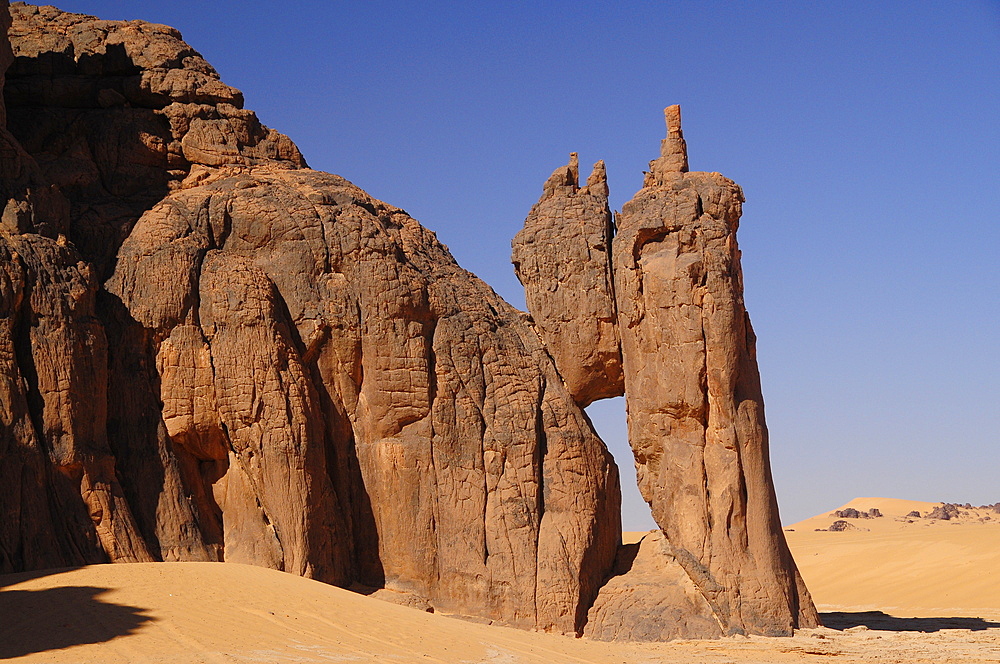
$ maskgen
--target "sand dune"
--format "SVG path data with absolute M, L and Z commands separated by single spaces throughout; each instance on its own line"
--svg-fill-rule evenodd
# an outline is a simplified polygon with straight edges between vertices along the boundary
M 609 644 L 552 634 L 533 633 L 429 614 L 279 572 L 236 564 L 182 563 L 107 565 L 0 577 L 0 658 L 18 662 L 181 664 L 189 663 L 440 662 L 461 664 L 674 663 L 754 664 L 770 662 L 1000 663 L 1000 589 L 995 571 L 1000 560 L 1000 524 L 973 516 L 948 522 L 900 518 L 911 510 L 929 511 L 936 504 L 865 498 L 847 504 L 858 509 L 880 508 L 886 517 L 852 520 L 859 529 L 842 532 L 815 532 L 838 519 L 824 514 L 794 525 L 786 535 L 829 627 L 800 631 L 793 638 L 729 638 L 718 641 L 653 644 Z
M 785 534 L 803 576 L 821 611 L 845 611 L 880 610 L 899 616 L 951 616 L 1000 618 L 1000 513 L 983 510 L 969 510 L 957 518 L 948 520 L 906 517 L 910 512 L 917 511 L 924 515 L 940 504 L 884 498 L 858 498 L 837 509 L 853 508 L 864 511 L 877 507 L 885 516 L 873 519 L 843 519 L 853 528 L 842 532 L 821 531 L 840 519 L 831 512 L 788 526 Z

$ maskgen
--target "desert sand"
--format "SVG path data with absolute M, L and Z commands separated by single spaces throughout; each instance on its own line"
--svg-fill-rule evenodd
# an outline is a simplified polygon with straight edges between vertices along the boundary
M 941 503 L 879 498 L 858 498 L 837 509 L 878 510 L 885 516 L 872 519 L 846 519 L 851 529 L 841 532 L 831 532 L 824 530 L 840 519 L 831 511 L 789 526 L 785 533 L 800 570 L 822 612 L 882 611 L 895 616 L 920 617 L 1000 617 L 1000 514 L 990 510 L 963 510 L 964 514 L 949 520 L 907 517 L 913 510 L 925 515 Z
M 0 658 L 18 662 L 145 663 L 316 662 L 441 662 L 467 664 L 570 663 L 614 664 L 695 662 L 741 664 L 772 662 L 902 663 L 1000 662 L 1000 579 L 995 571 L 1000 563 L 1000 515 L 975 514 L 948 521 L 906 518 L 911 509 L 928 512 L 937 504 L 862 497 L 843 506 L 866 510 L 876 506 L 885 516 L 877 519 L 847 519 L 857 528 L 841 532 L 816 532 L 837 520 L 829 512 L 788 527 L 786 536 L 828 627 L 798 631 L 793 638 L 736 637 L 715 641 L 644 644 L 603 643 L 556 634 L 534 633 L 421 612 L 281 572 L 231 563 L 166 563 L 102 565 L 0 577 Z

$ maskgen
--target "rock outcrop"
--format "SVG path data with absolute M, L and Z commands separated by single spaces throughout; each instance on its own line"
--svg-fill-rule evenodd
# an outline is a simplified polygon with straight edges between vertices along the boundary
M 839 518 L 865 519 L 880 518 L 884 516 L 878 508 L 872 508 L 867 511 L 858 510 L 851 507 L 849 507 L 843 510 L 837 510 L 832 514 Z
M 608 205 L 608 191 L 604 161 L 597 161 L 585 187 L 580 188 L 577 153 L 571 153 L 569 165 L 557 169 L 545 184 L 541 199 L 531 210 L 522 229 L 512 241 L 512 259 L 517 277 L 524 287 L 529 310 L 545 344 L 575 400 L 583 408 L 598 399 L 623 395 L 624 387 L 611 266 L 612 215 Z
M 11 8 L 13 60 L 6 77 L 8 148 L 2 155 L 6 209 L 0 243 L 3 261 L 0 332 L 3 407 L 0 411 L 0 572 L 115 560 L 228 560 L 267 566 L 371 592 L 381 588 L 421 605 L 531 628 L 579 633 L 620 543 L 620 498 L 615 463 L 570 395 L 532 327 L 486 285 L 457 266 L 443 244 L 404 212 L 374 199 L 340 177 L 309 170 L 292 141 L 260 124 L 241 98 L 172 28 L 135 21 L 117 23 L 18 3 Z
M 766 430 L 753 332 L 743 302 L 743 286 L 736 235 L 743 197 L 740 187 L 717 173 L 689 173 L 678 106 L 666 109 L 668 135 L 661 147 L 661 157 L 651 162 L 643 187 L 622 209 L 613 248 L 614 272 L 627 395 L 629 439 L 635 455 L 639 487 L 678 560 L 705 595 L 727 633 L 790 634 L 793 627 L 817 624 L 817 615 L 782 535 L 770 471 Z
M 5 106 L 0 108 L 0 561 L 0 573 L 99 562 L 230 560 L 288 571 L 423 608 L 598 638 L 659 639 L 748 632 L 781 635 L 816 618 L 781 535 L 768 468 L 766 431 L 734 236 L 743 194 L 718 174 L 689 173 L 677 115 L 642 191 L 625 207 L 615 241 L 602 162 L 581 188 L 576 159 L 553 175 L 513 249 L 533 317 L 518 312 L 458 264 L 435 236 L 401 210 L 373 198 L 339 176 L 312 171 L 289 138 L 261 124 L 236 91 L 172 28 L 136 21 L 110 21 L 17 3 L 0 0 L 0 18 L 10 37 L 0 44 Z M 633 550 L 622 548 L 618 469 L 581 407 L 624 390 L 642 490 L 664 532 Z
M 635 458 L 639 487 L 666 539 L 670 562 L 662 567 L 685 572 L 682 585 L 693 582 L 707 602 L 720 633 L 790 634 L 795 627 L 817 625 L 818 617 L 789 552 L 780 527 L 768 456 L 767 437 L 753 332 L 743 302 L 743 286 L 736 235 L 744 195 L 739 186 L 717 173 L 690 173 L 678 106 L 666 108 L 667 136 L 661 143 L 661 157 L 652 161 L 641 190 L 622 208 L 610 260 L 628 414 L 629 439 Z M 655 593 L 642 590 L 648 571 L 619 575 L 603 589 L 592 612 L 601 624 L 587 628 L 596 638 L 631 638 L 636 634 L 704 636 L 703 608 L 690 603 L 680 586 Z M 547 300 L 532 295 L 532 289 L 560 292 L 559 274 L 529 288 L 528 306 L 548 345 L 550 327 L 571 338 L 572 317 L 555 317 Z M 559 265 L 564 259 L 563 246 L 578 243 L 574 222 L 543 226 L 552 229 L 531 255 L 532 265 Z M 564 181 L 558 170 L 546 185 L 546 194 L 530 215 L 522 232 L 530 235 L 540 224 L 539 208 L 563 186 L 564 196 L 574 195 L 573 162 Z M 563 376 L 586 372 L 579 354 L 553 352 Z M 607 274 L 609 262 L 600 254 L 589 266 L 575 266 L 566 274 Z M 582 300 L 576 295 L 563 306 L 586 319 L 591 309 L 572 305 Z M 686 628 L 680 615 L 699 619 Z M 670 571 L 666 583 L 678 585 L 677 575 Z M 592 278 L 582 288 L 599 286 L 600 280 Z M 581 291 L 580 280 L 570 280 L 569 287 Z M 515 260 L 526 251 L 516 243 Z M 630 587 L 623 601 L 621 586 Z
M 261 564 L 341 584 L 353 582 L 421 595 L 438 610 L 483 615 L 513 624 L 575 631 L 617 548 L 618 492 L 614 463 L 566 392 L 537 339 L 517 314 L 486 286 L 456 266 L 445 248 L 406 214 L 370 197 L 340 177 L 303 169 L 260 167 L 234 173 L 173 193 L 141 218 L 119 252 L 118 267 L 106 286 L 147 335 L 158 373 L 163 425 L 177 456 L 223 470 L 202 478 L 192 471 L 185 483 L 198 484 L 219 521 L 200 531 L 219 533 L 226 560 Z
M 717 638 L 723 634 L 723 629 L 712 606 L 676 558 L 668 541 L 660 530 L 648 534 L 638 543 L 625 545 L 620 548 L 613 577 L 604 585 L 588 616 L 585 635 L 596 640 L 663 641 L 679 638 Z

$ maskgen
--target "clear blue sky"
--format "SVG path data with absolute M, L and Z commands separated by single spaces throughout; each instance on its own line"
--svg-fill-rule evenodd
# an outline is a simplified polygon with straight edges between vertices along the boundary
M 1000 9 L 1000 2 L 592 2 L 496 3 L 324 2 L 64 0 L 60 7 L 112 19 L 137 18 L 174 25 L 238 89 L 265 123 L 293 137 L 313 168 L 336 172 L 433 228 L 461 262 L 519 308 L 524 298 L 509 263 L 509 245 L 550 172 L 576 150 L 585 166 L 604 158 L 615 209 L 634 195 L 664 133 L 662 107 L 681 103 L 692 170 L 719 171 L 743 185 L 747 199 L 740 235 L 748 306 L 757 332 L 775 481 L 785 524 L 867 495 L 991 504 L 1000 499 Z M 621 399 L 592 405 L 590 412 L 629 477 Z M 625 527 L 639 529 L 651 523 L 636 493 L 626 486 Z

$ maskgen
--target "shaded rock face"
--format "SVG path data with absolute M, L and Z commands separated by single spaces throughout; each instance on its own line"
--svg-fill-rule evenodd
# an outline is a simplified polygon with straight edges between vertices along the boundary
M 99 562 L 111 556 L 128 561 L 152 560 L 123 497 L 107 438 L 107 340 L 95 313 L 98 283 L 91 267 L 59 233 L 67 227 L 69 207 L 59 190 L 46 181 L 34 159 L 26 153 L 5 126 L 0 129 L 0 189 L 4 209 L 0 229 L 0 487 L 0 514 L 0 571 L 59 566 L 72 562 Z M 14 58 L 6 39 L 0 48 L 0 64 L 5 68 Z M 10 23 L 5 2 L 0 9 L 0 20 L 6 29 Z
M 576 402 L 584 407 L 598 399 L 623 395 L 624 387 L 611 266 L 611 242 L 613 231 L 604 163 L 598 162 L 584 187 L 580 188 L 577 154 L 573 153 L 569 164 L 556 170 L 545 184 L 542 197 L 529 214 L 522 229 L 512 241 L 512 259 L 517 277 L 525 288 L 526 300 L 540 335 Z
M 14 59 L 6 75 L 7 126 L 33 158 L 46 182 L 57 187 L 70 202 L 69 227 L 55 230 L 66 233 L 104 280 L 111 272 L 116 250 L 140 215 L 181 184 L 193 165 L 218 166 L 277 162 L 294 166 L 306 165 L 296 146 L 286 137 L 261 125 L 252 111 L 244 110 L 242 93 L 220 81 L 216 71 L 170 27 L 140 22 L 105 21 L 56 9 L 15 3 L 11 8 L 12 24 L 9 33 Z
M 101 326 L 94 315 L 97 286 L 90 267 L 66 243 L 35 235 L 5 235 L 0 235 L 0 474 L 3 478 L 0 502 L 4 518 L 0 531 L 0 571 L 7 572 L 31 568 L 98 562 L 111 558 L 124 561 L 152 561 L 122 494 L 106 433 L 107 342 Z
M 579 632 L 621 541 L 617 469 L 526 319 L 454 262 L 444 245 L 403 211 L 380 202 L 338 176 L 311 171 L 289 139 L 260 125 L 235 91 L 171 28 L 139 22 L 114 22 L 19 4 L 13 6 L 5 92 L 9 133 L 1 133 L 4 205 L 0 256 L 0 572 L 104 561 L 163 560 L 228 560 L 266 566 L 368 591 L 383 588 L 434 608 L 539 629 Z
M 634 570 L 614 579 L 602 590 L 591 616 L 600 623 L 587 629 L 601 638 L 626 638 L 638 634 L 704 636 L 703 607 L 689 602 L 681 587 L 691 582 L 701 592 L 721 633 L 791 634 L 793 627 L 817 625 L 818 617 L 789 552 L 780 526 L 768 459 L 767 437 L 753 332 L 743 302 L 743 286 L 736 235 L 744 195 L 738 185 L 716 173 L 690 173 L 678 106 L 665 109 L 668 133 L 640 191 L 622 208 L 612 246 L 613 288 L 628 414 L 629 439 L 635 456 L 639 487 L 668 543 L 672 570 L 683 569 L 685 576 L 680 582 L 672 571 L 663 596 L 639 592 L 650 572 Z M 571 317 L 557 317 L 529 290 L 528 306 L 540 328 L 570 326 Z M 562 257 L 557 229 L 531 258 L 538 265 L 558 264 Z M 553 352 L 564 377 L 584 370 L 578 357 Z M 603 274 L 609 263 L 601 256 L 588 267 L 575 266 L 571 274 Z M 535 229 L 542 197 L 522 233 Z M 566 244 L 574 243 L 573 223 L 563 224 Z M 685 628 L 680 615 L 698 619 Z M 588 307 L 572 310 L 587 318 Z M 600 280 L 590 279 L 592 289 Z

